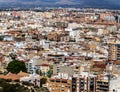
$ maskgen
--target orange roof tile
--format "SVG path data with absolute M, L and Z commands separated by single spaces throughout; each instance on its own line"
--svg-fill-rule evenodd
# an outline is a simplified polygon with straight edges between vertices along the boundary
M 19 80 L 20 78 L 20 76 L 16 74 L 10 73 L 10 72 L 5 76 L 5 80 L 6 79 Z
M 20 71 L 17 75 L 21 77 L 28 76 L 29 76 L 29 74 L 24 72 Z
M 6 76 L 2 74 L 1 76 L 0 74 L 0 79 L 4 79 L 5 77 Z

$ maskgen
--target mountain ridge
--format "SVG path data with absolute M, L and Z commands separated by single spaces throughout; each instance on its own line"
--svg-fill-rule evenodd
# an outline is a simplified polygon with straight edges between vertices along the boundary
M 0 0 L 0 7 L 11 7 L 9 6 L 14 7 L 15 7 L 19 6 L 17 7 L 24 6 L 25 4 L 26 8 L 28 6 L 45 6 L 43 7 L 52 6 L 62 6 L 67 5 L 72 6 L 76 7 L 75 6 L 79 7 L 83 7 L 84 9 L 84 7 L 99 8 L 111 8 L 111 9 L 113 8 L 120 9 L 120 1 L 118 0 L 100 0 L 102 1 L 96 0 Z

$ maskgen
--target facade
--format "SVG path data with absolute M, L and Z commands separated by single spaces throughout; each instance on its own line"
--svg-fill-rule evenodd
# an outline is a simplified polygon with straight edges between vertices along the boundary
M 43 74 L 47 74 L 47 73 L 50 68 L 49 64 L 44 64 L 40 65 L 40 68 L 39 68 Z
M 120 60 L 120 43 L 115 43 L 117 42 L 113 43 L 110 43 L 109 45 L 109 49 L 108 54 L 109 52 L 108 58 L 111 60 Z
M 36 71 L 35 66 L 35 61 L 31 59 L 28 63 L 28 72 L 31 74 L 35 73 L 35 69 Z
M 71 77 L 68 76 L 68 74 L 59 73 L 58 76 L 55 76 L 49 79 L 47 85 L 48 83 L 48 88 L 50 92 L 72 92 L 72 82 Z
M 49 79 L 48 85 L 49 83 L 49 88 L 50 92 L 72 92 L 71 88 L 72 90 L 71 81 L 72 80 L 64 79 L 54 79 L 50 78 L 52 79 Z
M 71 77 L 74 73 L 74 71 L 71 67 L 67 66 L 60 66 L 59 64 L 55 64 L 53 67 L 53 75 L 56 75 L 60 73 L 68 73 Z
M 60 42 L 61 41 L 69 42 L 70 38 L 69 36 L 63 36 L 60 38 Z
M 7 41 L 13 41 L 14 39 L 14 37 L 10 35 L 4 35 L 4 39 L 2 40 Z
M 64 54 L 58 54 L 54 53 L 56 54 L 48 54 L 48 58 L 51 59 L 57 60 L 56 61 L 57 63 L 64 62 L 65 62 L 65 58 Z
M 73 77 L 72 80 L 72 92 L 96 92 L 96 78 L 94 77 Z
M 96 84 L 97 82 L 96 91 L 97 92 L 109 92 L 109 84 L 108 80 L 97 80 Z
M 30 74 L 29 76 L 25 76 L 20 78 L 20 81 L 23 81 L 28 82 L 34 84 L 34 86 L 36 86 L 40 87 L 40 76 L 36 74 Z
M 117 22 L 120 23 L 120 15 L 118 15 L 117 18 Z
M 53 77 L 48 80 L 47 84 L 48 84 L 47 86 L 50 91 L 51 92 L 109 92 L 110 88 L 109 89 L 109 85 L 111 85 L 108 80 L 109 79 L 106 79 L 102 78 L 102 79 L 95 76 L 89 75 L 91 76 L 79 75 L 74 75 L 70 77 L 69 78 L 68 74 L 63 73 L 59 73 L 58 75 Z

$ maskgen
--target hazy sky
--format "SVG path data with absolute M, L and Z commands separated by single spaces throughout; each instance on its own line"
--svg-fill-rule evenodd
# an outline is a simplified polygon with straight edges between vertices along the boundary
M 72 3 L 70 4 L 74 3 L 73 4 L 87 2 L 92 2 L 90 3 L 94 2 L 92 3 L 96 2 L 97 3 L 106 2 L 107 5 L 107 3 L 120 4 L 120 0 L 0 0 L 0 2 L 40 2 L 53 3 L 64 3 L 62 4 L 67 3 Z

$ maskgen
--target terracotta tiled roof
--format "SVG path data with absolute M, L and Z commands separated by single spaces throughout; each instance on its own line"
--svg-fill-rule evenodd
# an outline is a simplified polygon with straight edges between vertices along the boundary
M 4 76 L 6 75 L 0 75 L 0 79 L 4 78 L 3 79 L 6 77 Z
M 16 75 L 19 75 L 20 77 L 29 76 L 29 74 L 21 71 Z
M 96 71 L 97 72 L 101 71 L 101 68 L 92 68 L 92 71 Z
M 46 66 L 47 67 L 51 65 L 47 64 L 43 64 L 45 63 L 41 64 L 37 64 L 36 66 Z
M 21 71 L 17 74 L 14 74 L 9 72 L 7 75 L 0 75 L 0 80 L 1 78 L 5 79 L 18 80 L 22 77 L 27 76 L 29 76 L 29 74 Z
M 20 78 L 20 76 L 16 74 L 10 73 L 10 72 L 5 76 L 5 80 L 6 79 L 19 80 Z
M 116 65 L 120 65 L 120 61 L 116 61 L 114 62 Z
M 106 68 L 106 65 L 104 64 L 94 64 L 93 67 L 98 68 Z

